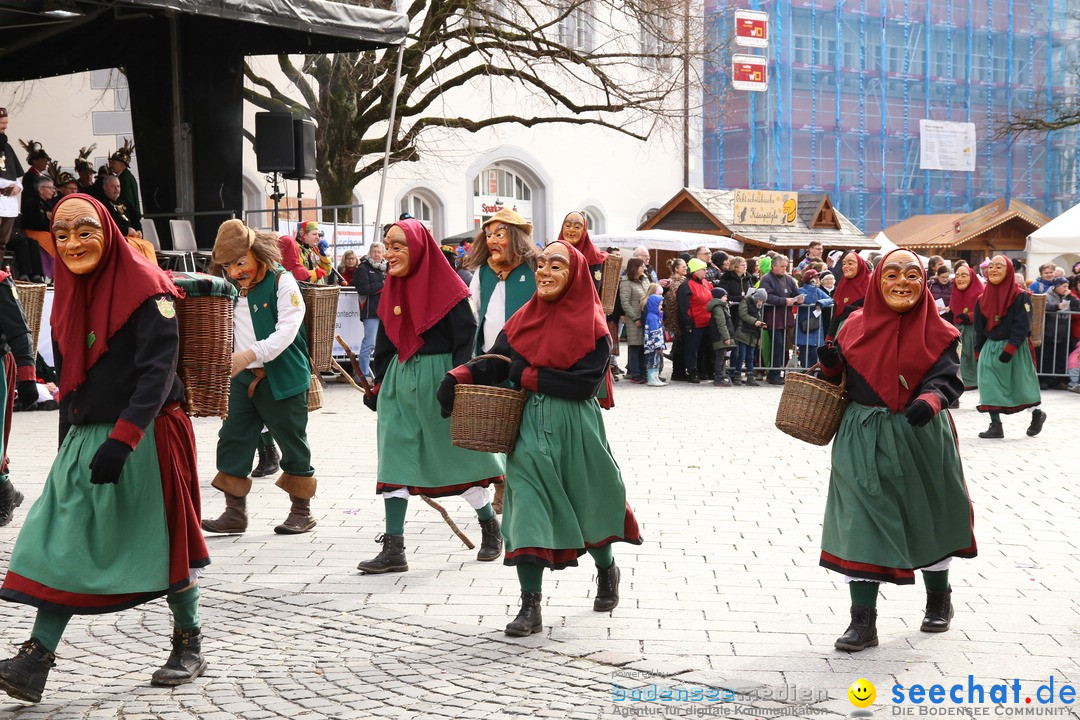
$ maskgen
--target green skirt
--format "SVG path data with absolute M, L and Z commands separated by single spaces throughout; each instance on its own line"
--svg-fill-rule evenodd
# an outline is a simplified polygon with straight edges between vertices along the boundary
M 105 606 L 131 605 L 117 596 L 159 596 L 169 590 L 170 541 L 153 423 L 126 462 L 118 484 L 91 485 L 89 462 L 113 429 L 113 424 L 72 425 L 60 448 L 41 495 L 29 511 L 11 555 L 9 571 L 36 584 L 68 595 L 110 597 Z M 40 598 L 49 602 L 53 593 L 42 591 Z
M 964 478 L 954 429 L 948 411 L 941 411 L 925 427 L 917 428 L 910 425 L 902 412 L 850 403 L 845 412 L 833 444 L 832 465 L 822 535 L 821 565 L 850 576 L 900 584 L 914 583 L 914 569 L 930 566 L 950 556 L 975 557 L 976 546 L 972 528 L 973 513 Z
M 595 399 L 575 401 L 534 393 L 527 399 L 517 445 L 507 457 L 507 473 L 502 530 L 505 541 L 505 564 L 532 563 L 555 569 L 577 565 L 577 558 L 591 548 L 599 548 L 621 540 L 639 545 L 642 541 L 635 517 L 629 507 L 620 470 L 609 448 L 600 408 Z
M 972 390 L 978 388 L 977 364 L 974 351 L 976 339 L 976 332 L 972 324 L 958 326 L 961 333 L 960 360 L 961 377 L 965 390 Z
M 415 354 L 404 363 L 399 363 L 395 354 L 383 379 L 378 397 L 377 446 L 378 451 L 377 492 L 407 486 L 412 494 L 435 496 L 459 494 L 470 486 L 484 486 L 500 480 L 505 471 L 504 455 L 465 450 L 450 443 L 450 420 L 441 416 L 435 392 L 453 365 L 451 354 L 425 355 Z
M 1007 344 L 1007 340 L 988 340 L 982 348 L 978 362 L 979 412 L 995 412 L 1005 414 L 1012 414 L 1041 404 L 1040 388 L 1027 343 L 1017 349 L 1011 361 L 1004 363 L 999 360 L 999 355 Z

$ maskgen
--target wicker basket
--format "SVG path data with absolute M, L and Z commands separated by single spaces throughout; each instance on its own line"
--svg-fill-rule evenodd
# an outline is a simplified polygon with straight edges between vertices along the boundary
M 320 409 L 323 404 L 323 392 L 321 380 L 317 374 L 312 373 L 309 386 L 308 403 L 308 411 L 311 412 Z
M 22 281 L 16 281 L 18 297 L 32 335 L 32 352 L 37 353 L 39 335 L 45 297 L 48 285 L 41 283 L 33 283 Z
M 455 388 L 454 408 L 451 417 L 451 443 L 455 446 L 466 449 L 492 453 L 508 453 L 513 450 L 519 433 L 521 418 L 527 395 L 527 391 L 482 385 L 458 384 Z M 510 359 L 498 355 L 482 355 L 478 358 Z
M 604 261 L 601 279 L 601 301 L 605 315 L 611 315 L 614 311 L 617 300 L 622 266 L 622 258 L 616 255 L 608 255 Z
M 775 426 L 788 435 L 809 443 L 820 446 L 828 445 L 837 431 L 848 401 L 845 390 L 846 372 L 839 386 L 834 385 L 809 373 L 822 368 L 818 362 L 806 373 L 788 372 L 777 412 Z
M 1032 294 L 1030 298 L 1031 312 L 1030 337 L 1034 347 L 1040 347 L 1042 344 L 1044 331 L 1045 313 L 1047 298 L 1046 294 Z
M 332 349 L 334 341 L 340 287 L 335 285 L 302 285 L 302 292 L 305 304 L 305 323 L 309 355 L 317 372 L 330 372 L 332 368 Z
M 231 363 L 233 348 L 233 300 L 227 297 L 190 295 L 176 302 L 177 317 L 180 341 L 177 371 L 185 387 L 185 411 L 191 416 L 214 417 L 227 417 L 228 409 Z

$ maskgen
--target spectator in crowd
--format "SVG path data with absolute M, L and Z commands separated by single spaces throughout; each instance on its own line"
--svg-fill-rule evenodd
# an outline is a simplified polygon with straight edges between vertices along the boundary
M 734 332 L 727 292 L 722 286 L 712 289 L 712 298 L 708 303 L 706 307 L 711 317 L 711 344 L 714 356 L 713 385 L 719 387 L 729 387 L 733 384 L 728 375 L 726 362 L 728 353 L 735 347 Z
M 768 294 L 764 289 L 758 288 L 746 294 L 738 307 L 738 320 L 735 338 L 737 344 L 732 367 L 732 382 L 736 385 L 740 384 L 739 373 L 745 369 L 745 385 L 757 387 L 758 383 L 754 375 L 755 366 L 754 359 L 756 349 L 760 343 L 762 332 L 766 325 L 762 318 L 764 304 Z
M 940 267 L 946 264 L 946 262 L 942 256 L 938 255 L 933 255 L 928 258 L 927 265 L 927 280 L 928 282 L 934 279 Z
M 9 116 L 6 108 L 0 106 L 0 257 L 2 257 L 13 233 L 16 219 L 20 213 L 20 195 L 22 191 L 22 179 L 23 171 L 16 152 L 9 142 L 6 133 L 9 123 Z
M 730 268 L 730 257 L 725 251 L 714 251 L 711 255 L 710 261 L 712 266 L 718 269 L 721 275 Z
M 643 385 L 646 381 L 644 351 L 644 323 L 641 312 L 642 303 L 648 296 L 649 281 L 646 275 L 646 266 L 639 257 L 633 257 L 628 261 L 625 275 L 620 282 L 618 302 L 624 310 L 628 355 L 627 375 L 630 382 Z
M 21 221 L 22 235 L 15 237 L 11 244 L 19 280 L 28 280 L 39 283 L 45 281 L 41 252 L 42 247 L 51 255 L 55 252 L 50 232 L 50 214 L 56 202 L 57 192 L 52 178 L 46 174 L 34 179 L 34 186 L 27 192 L 23 194 Z
M 658 282 L 659 278 L 655 269 L 651 264 L 651 256 L 648 249 L 643 246 L 639 246 L 633 249 L 632 257 L 642 260 L 645 268 L 645 276 L 650 283 Z
M 1050 284 L 1054 277 L 1057 268 L 1054 263 L 1045 263 L 1039 267 L 1040 277 L 1031 283 L 1029 287 L 1032 294 L 1046 294 L 1050 289 Z
M 95 173 L 93 165 L 89 159 L 97 144 L 93 144 L 88 147 L 81 147 L 74 164 L 75 170 L 78 177 L 77 184 L 79 193 L 91 194 L 94 187 L 95 179 Z
M 1075 277 L 1075 275 L 1080 275 L 1080 262 L 1078 262 L 1073 265 L 1072 269 L 1072 273 Z
M 71 173 L 66 171 L 59 174 L 55 181 L 59 197 L 63 197 L 67 195 L 79 192 L 77 179 Z
M 907 250 L 893 250 L 884 256 L 872 275 L 862 311 L 853 315 L 840 332 L 836 343 L 818 349 L 826 379 L 838 384 L 846 369 L 848 402 L 832 446 L 832 462 L 822 531 L 820 565 L 844 575 L 851 600 L 849 625 L 833 646 L 853 653 L 878 644 L 876 607 L 880 583 L 913 584 L 916 569 L 920 570 L 926 589 L 926 604 L 920 630 L 931 634 L 949 631 L 953 612 L 948 572 L 952 557 L 973 558 L 977 551 L 972 526 L 973 515 L 952 420 L 945 408 L 963 393 L 958 374 L 958 332 L 939 316 L 925 287 L 926 273 L 917 257 Z
M 809 243 L 806 253 L 799 263 L 796 267 L 795 274 L 799 274 L 810 268 L 811 264 L 822 259 L 823 249 L 823 245 L 820 241 L 814 240 Z
M 984 290 L 983 282 L 966 263 L 956 265 L 953 291 L 951 291 L 949 310 L 944 317 L 955 325 L 961 334 L 961 343 L 960 368 L 965 390 L 973 390 L 978 387 L 977 368 L 975 353 L 976 338 L 974 324 L 974 314 L 975 308 Z
M 835 303 L 828 294 L 818 287 L 818 272 L 808 268 L 803 274 L 800 292 L 805 298 L 804 302 L 797 307 L 795 343 L 798 352 L 801 366 L 805 368 L 812 367 L 817 361 L 817 347 L 824 344 L 825 327 L 823 323 L 824 309 L 829 308 Z
M 367 254 L 357 266 L 353 281 L 353 285 L 357 293 L 359 305 L 359 315 L 364 331 L 358 358 L 361 372 L 366 378 L 371 379 L 370 364 L 380 323 L 378 312 L 380 299 L 388 269 L 387 263 L 383 256 L 384 246 L 382 242 L 378 241 L 372 243 Z
M 1066 389 L 1068 356 L 1073 349 L 1074 342 L 1071 336 L 1072 319 L 1080 312 L 1080 302 L 1071 295 L 1068 279 L 1063 278 L 1055 278 L 1049 282 L 1050 289 L 1047 293 L 1042 345 L 1038 352 L 1040 361 L 1039 366 L 1039 374 L 1043 376 L 1041 382 L 1044 389 Z
M 721 274 L 719 286 L 724 288 L 727 292 L 728 303 L 734 308 L 740 303 L 747 292 L 752 288 L 753 278 L 747 271 L 747 259 L 736 256 L 730 259 L 729 268 Z
M 1037 407 L 1041 402 L 1040 390 L 1032 357 L 1029 337 L 1031 316 L 1028 294 L 1011 280 L 1015 274 L 1009 261 L 1004 255 L 995 255 L 986 268 L 989 283 L 975 308 L 976 352 L 978 360 L 979 412 L 989 413 L 991 422 L 987 430 L 979 433 L 979 438 L 998 439 L 1004 437 L 1001 415 L 1017 413 L 1034 407 L 1027 433 L 1031 437 L 1041 432 L 1047 414 Z
M 642 305 L 642 312 L 645 332 L 644 349 L 646 361 L 646 373 L 647 385 L 655 387 L 667 385 L 660 379 L 659 374 L 662 361 L 662 354 L 666 347 L 664 336 L 663 289 L 658 283 L 652 283 L 649 288 L 648 294 Z
M 1055 267 L 1054 278 L 1065 278 L 1066 273 L 1064 268 L 1060 267 Z M 1023 275 L 1019 270 L 1017 272 Z
M 19 141 L 27 152 L 26 160 L 29 167 L 23 176 L 21 185 L 24 190 L 28 192 L 36 186 L 36 179 L 45 176 L 51 158 L 43 148 L 41 143 L 32 140 L 25 142 Z M 23 194 L 23 202 L 27 202 L 27 196 Z
M 934 274 L 930 279 L 928 284 L 931 295 L 938 309 L 939 313 L 943 314 L 950 303 L 950 299 L 953 288 L 952 281 L 950 277 L 950 270 L 947 265 L 943 264 L 938 266 Z
M 792 330 L 795 326 L 793 311 L 805 302 L 805 295 L 801 294 L 795 281 L 787 272 L 789 261 L 785 256 L 779 256 L 772 261 L 770 273 L 762 278 L 761 286 L 768 294 L 766 311 L 764 317 L 769 330 L 771 352 L 769 359 L 768 383 L 774 385 L 783 385 L 784 381 L 781 375 L 781 369 L 786 365 L 788 344 L 792 339 Z
M 474 274 L 469 270 L 461 266 L 462 256 L 457 253 L 454 247 L 445 244 L 440 247 L 447 261 L 466 285 L 470 285 Z
M 1070 336 L 1072 347 L 1068 357 L 1067 363 L 1068 391 L 1080 393 L 1080 314 L 1073 314 L 1070 321 Z M 1071 297 L 1080 303 L 1080 273 L 1075 273 L 1068 279 Z
M 831 340 L 836 337 L 843 324 L 852 313 L 862 306 L 869 283 L 871 271 L 868 264 L 855 252 L 848 252 L 843 257 L 841 263 L 841 270 L 842 276 L 838 282 L 833 293 L 834 304 L 832 321 L 826 333 L 826 340 Z
M 350 249 L 344 253 L 338 266 L 339 284 L 345 286 L 351 286 L 353 283 L 353 279 L 359 260 L 356 252 Z
M 308 223 L 300 223 L 297 236 L 281 235 L 278 242 L 282 266 L 299 282 L 305 282 L 314 284 L 323 282 L 328 274 L 328 268 L 323 268 L 317 261 L 313 263 L 308 259 L 312 248 L 318 244 L 318 228 L 317 223 L 312 222 L 313 227 L 306 234 L 304 228 Z M 312 236 L 309 242 L 307 235 Z
M 482 226 L 475 239 L 466 264 L 475 273 L 469 286 L 478 322 L 475 353 L 480 354 L 489 351 L 508 319 L 529 301 L 535 291 L 535 266 L 536 250 L 532 242 L 532 225 L 524 217 L 510 209 L 502 208 Z
M 819 274 L 819 287 L 832 298 L 833 296 L 836 285 L 836 279 L 832 272 L 826 271 Z
M 142 239 L 141 226 L 135 227 L 128 216 L 126 206 L 119 202 L 120 192 L 120 186 L 119 179 L 113 175 L 108 175 L 102 181 L 103 203 L 120 230 L 126 237 L 129 244 L 145 257 L 156 264 L 156 253 L 151 243 Z
M 708 303 L 712 298 L 711 287 L 705 280 L 707 266 L 701 259 L 693 258 L 687 265 L 689 275 L 687 281 L 681 284 L 677 291 L 677 305 L 684 349 L 684 361 L 688 382 L 696 384 L 700 382 L 698 369 L 699 351 L 708 332 L 711 316 L 707 308 Z
M 747 264 L 747 274 L 751 277 L 750 287 L 756 287 L 760 279 L 758 260 L 757 258 L 749 258 L 746 260 Z
M 672 339 L 672 345 L 670 355 L 672 362 L 671 381 L 684 381 L 688 379 L 684 362 L 684 345 L 678 305 L 678 288 L 686 281 L 688 273 L 687 262 L 680 257 L 676 257 L 669 261 L 668 265 L 670 273 L 667 286 L 664 291 L 663 314 L 665 327 Z
M 716 267 L 712 262 L 712 254 L 708 247 L 704 246 L 699 246 L 695 252 L 695 258 L 704 263 L 706 267 L 706 272 L 704 278 L 705 282 L 712 288 L 718 285 L 721 272 L 720 268 Z
M 125 138 L 123 145 L 109 157 L 109 171 L 118 178 L 120 185 L 119 199 L 113 200 L 123 206 L 132 226 L 141 233 L 142 229 L 141 221 L 142 217 L 140 195 L 137 180 L 130 170 L 131 158 L 134 152 L 134 144 Z

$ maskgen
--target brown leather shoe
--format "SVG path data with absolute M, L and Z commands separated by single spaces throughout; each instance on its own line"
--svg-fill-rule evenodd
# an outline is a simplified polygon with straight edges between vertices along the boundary
M 226 510 L 215 520 L 203 519 L 201 523 L 203 530 L 214 533 L 231 534 L 240 534 L 246 531 L 248 523 L 246 508 L 246 497 L 242 497 L 225 493 Z
M 285 521 L 273 530 L 278 534 L 298 534 L 305 533 L 314 528 L 317 524 L 310 511 L 310 500 L 299 498 L 294 495 L 289 495 L 292 502 L 291 510 Z

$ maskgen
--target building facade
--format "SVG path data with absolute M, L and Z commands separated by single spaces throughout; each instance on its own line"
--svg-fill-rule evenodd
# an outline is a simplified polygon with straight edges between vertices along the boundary
M 769 87 L 765 92 L 732 91 L 729 83 L 730 60 L 725 53 L 709 59 L 706 70 L 707 91 L 704 124 L 704 183 L 707 188 L 742 188 L 827 192 L 840 211 L 869 233 L 919 214 L 969 212 L 996 199 L 1015 197 L 1052 217 L 1080 201 L 1080 172 L 1077 167 L 1080 127 L 1011 139 L 996 137 L 999 120 L 1017 111 L 1048 106 L 1077 94 L 1078 4 L 1076 0 L 809 0 L 750 0 L 748 7 L 769 13 L 771 38 L 767 50 L 750 53 L 767 54 Z M 920 119 L 974 123 L 977 138 L 975 172 L 924 170 L 920 167 Z M 715 37 L 731 33 L 733 9 L 725 0 L 706 0 L 705 22 Z

